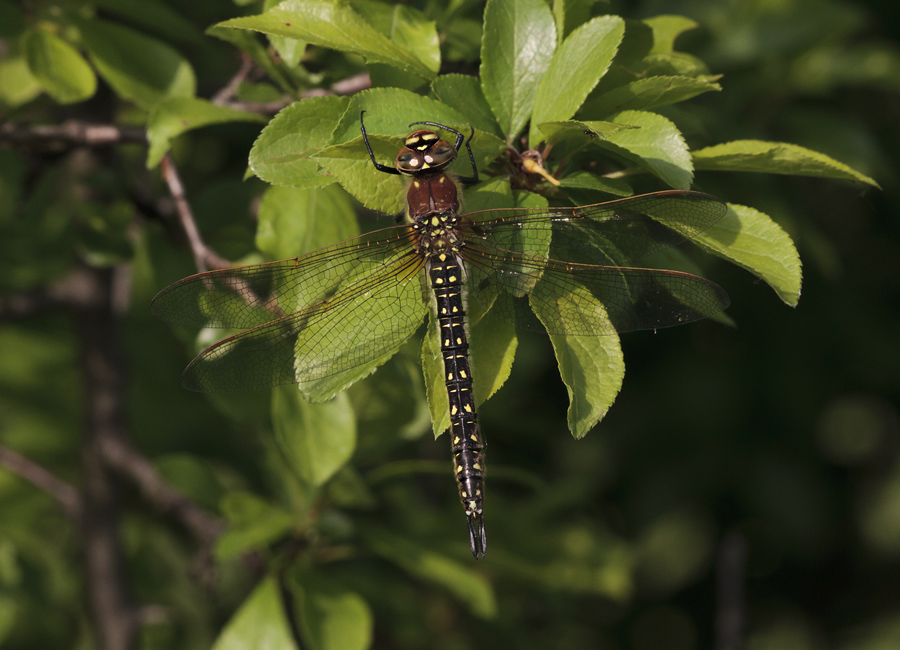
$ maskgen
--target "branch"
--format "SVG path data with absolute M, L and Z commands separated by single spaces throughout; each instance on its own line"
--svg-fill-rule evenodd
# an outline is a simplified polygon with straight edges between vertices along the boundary
M 121 475 L 133 481 L 138 487 L 143 497 L 160 511 L 176 516 L 201 546 L 210 547 L 226 528 L 225 523 L 195 504 L 161 478 L 150 462 L 121 438 L 107 438 L 101 441 L 100 452 L 108 466 L 114 469 Z
M 229 94 L 224 91 L 230 87 L 230 83 L 214 96 L 213 102 L 233 109 L 268 115 L 275 114 L 293 102 L 294 98 L 285 95 L 281 100 L 270 102 L 246 102 L 232 100 L 233 93 Z M 299 96 L 302 98 L 318 97 L 333 95 L 350 95 L 371 87 L 371 80 L 368 72 L 358 74 L 335 83 L 328 89 L 314 88 L 306 91 Z M 240 70 L 232 81 L 240 75 Z
M 78 520 L 82 512 L 82 504 L 77 490 L 69 484 L 63 481 L 44 468 L 14 451 L 4 446 L 0 446 L 0 464 L 23 479 L 47 493 L 57 502 L 68 517 L 74 520 Z
M 33 145 L 51 149 L 62 149 L 73 146 L 101 146 L 125 143 L 146 143 L 146 130 L 140 127 L 120 126 L 105 124 L 91 124 L 75 120 L 68 120 L 60 124 L 49 125 L 22 123 L 8 123 L 0 125 L 0 143 L 7 143 L 19 145 Z
M 53 308 L 63 308 L 79 311 L 96 307 L 102 303 L 103 297 L 90 270 L 82 266 L 75 266 L 62 279 L 42 289 L 30 292 L 9 294 L 0 297 L 0 320 L 26 317 Z
M 125 437 L 123 406 L 124 375 L 117 346 L 118 320 L 112 306 L 113 272 L 94 270 L 91 276 L 102 299 L 99 304 L 79 314 L 79 331 L 82 342 L 82 357 L 84 377 L 85 429 L 83 452 L 83 508 L 82 525 L 85 580 L 88 605 L 99 650 L 130 650 L 135 637 L 137 619 L 125 582 L 124 562 L 119 536 L 120 512 L 118 497 L 122 490 L 116 478 L 104 464 L 100 449 L 104 439 Z
M 230 267 L 228 262 L 206 246 L 201 237 L 197 227 L 176 166 L 169 153 L 166 153 L 161 162 L 161 169 L 163 177 L 175 202 L 176 209 L 183 229 L 188 239 L 197 268 L 201 273 L 209 268 L 221 269 Z
M 738 650 L 742 647 L 745 614 L 744 591 L 744 574 L 748 550 L 747 540 L 737 532 L 731 532 L 721 542 L 716 564 L 717 572 L 717 609 L 715 621 L 716 650 Z

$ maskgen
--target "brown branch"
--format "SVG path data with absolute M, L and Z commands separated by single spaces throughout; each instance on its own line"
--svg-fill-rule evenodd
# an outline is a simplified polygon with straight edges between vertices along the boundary
M 83 507 L 82 526 L 85 578 L 88 605 L 100 650 L 130 650 L 135 636 L 137 618 L 126 587 L 121 546 L 118 536 L 120 514 L 118 498 L 121 488 L 117 479 L 105 465 L 100 451 L 104 440 L 125 437 L 125 417 L 122 409 L 124 381 L 117 345 L 118 322 L 111 304 L 113 272 L 94 270 L 92 276 L 103 299 L 96 307 L 80 312 L 80 335 L 83 345 L 84 393 L 86 416 L 83 455 Z
M 100 451 L 107 465 L 136 484 L 144 498 L 160 511 L 175 516 L 201 545 L 210 546 L 219 537 L 226 527 L 225 523 L 195 504 L 161 478 L 148 460 L 121 438 L 107 438 L 101 441 Z
M 29 145 L 52 149 L 62 149 L 73 146 L 103 146 L 124 143 L 146 143 L 146 130 L 140 127 L 122 126 L 106 124 L 91 124 L 75 120 L 68 120 L 60 124 L 36 124 L 11 122 L 0 125 L 0 143 L 8 143 L 16 145 Z
M 748 550 L 747 542 L 743 536 L 733 531 L 723 539 L 720 546 L 716 563 L 717 575 L 717 610 L 715 620 L 716 650 L 739 650 L 743 644 L 745 611 L 744 594 L 744 576 Z
M 367 72 L 344 79 L 333 84 L 330 89 L 314 88 L 301 93 L 300 98 L 305 98 L 335 95 L 350 95 L 371 87 L 371 79 Z M 280 100 L 269 102 L 246 102 L 232 100 L 233 95 L 224 95 L 214 103 L 238 110 L 268 115 L 277 113 L 295 100 L 291 96 L 285 96 Z
M 0 465 L 49 494 L 59 505 L 67 516 L 74 520 L 78 520 L 82 512 L 82 506 L 80 497 L 76 489 L 41 466 L 5 446 L 0 446 Z
M 166 153 L 161 162 L 161 169 L 163 177 L 175 202 L 176 210 L 183 229 L 188 239 L 197 269 L 202 272 L 210 268 L 218 269 L 230 267 L 228 262 L 206 246 L 201 237 L 198 229 L 176 166 L 170 155 Z
M 342 95 L 354 94 L 371 87 L 371 79 L 368 72 L 364 72 L 347 78 L 334 83 L 331 88 L 335 94 Z
M 210 100 L 213 104 L 222 105 L 227 104 L 230 99 L 234 97 L 241 84 L 245 81 L 254 68 L 254 63 L 250 57 L 245 53 L 241 53 L 241 65 L 233 77 L 217 92 L 212 96 Z
M 26 317 L 52 308 L 64 308 L 77 311 L 94 308 L 102 302 L 103 297 L 100 293 L 91 271 L 85 267 L 78 266 L 69 271 L 63 278 L 53 284 L 39 290 L 25 293 L 11 294 L 0 297 L 0 320 Z

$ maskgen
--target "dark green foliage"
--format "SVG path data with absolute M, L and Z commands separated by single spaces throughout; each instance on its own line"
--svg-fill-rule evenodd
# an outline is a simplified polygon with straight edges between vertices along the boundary
M 744 637 L 753 650 L 893 647 L 900 632 L 900 600 L 890 587 L 900 556 L 898 281 L 900 274 L 896 93 L 900 87 L 900 49 L 876 33 L 896 26 L 853 3 L 823 0 L 640 3 L 642 13 L 589 0 L 506 0 L 402 3 L 308 0 L 177 3 L 160 0 L 85 0 L 73 3 L 0 1 L 0 514 L 0 647 L 100 647 L 108 618 L 91 601 L 99 579 L 85 560 L 86 536 L 53 488 L 30 484 L 13 451 L 79 490 L 91 482 L 96 390 L 90 329 L 105 314 L 117 337 L 103 342 L 120 355 L 117 435 L 152 463 L 158 485 L 173 487 L 221 526 L 205 537 L 142 482 L 134 465 L 108 463 L 119 507 L 111 512 L 130 604 L 164 607 L 133 632 L 134 648 L 316 648 L 714 648 L 717 611 L 737 592 L 747 600 Z M 476 131 L 472 144 L 482 182 L 466 191 L 465 210 L 588 204 L 665 188 L 701 190 L 729 202 L 728 215 L 701 233 L 671 218 L 668 224 L 694 245 L 655 252 L 653 265 L 701 273 L 727 288 L 733 304 L 725 316 L 673 330 L 616 336 L 548 337 L 480 320 L 470 326 L 476 395 L 489 448 L 488 526 L 491 550 L 484 561 L 472 562 L 443 436 L 448 419 L 436 340 L 423 326 L 385 356 L 318 383 L 247 394 L 203 395 L 182 391 L 178 377 L 192 356 L 231 331 L 174 329 L 150 316 L 149 303 L 159 289 L 197 271 L 166 182 L 177 169 L 200 235 L 209 248 L 236 265 L 291 258 L 386 225 L 403 209 L 403 181 L 374 171 L 359 132 L 362 109 L 376 158 L 389 165 L 412 121 L 429 120 Z M 559 186 L 519 167 L 524 149 L 537 149 Z M 122 127 L 108 144 L 79 129 L 86 124 Z M 372 88 L 342 92 L 367 71 Z M 737 571 L 723 570 L 716 557 L 732 552 Z M 359 329 L 348 318 L 343 346 Z M 470 174 L 463 155 L 452 171 Z M 95 294 L 78 293 L 84 277 Z

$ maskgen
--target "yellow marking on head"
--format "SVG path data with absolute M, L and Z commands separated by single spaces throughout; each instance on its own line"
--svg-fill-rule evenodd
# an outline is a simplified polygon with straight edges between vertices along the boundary
M 418 189 L 420 186 L 420 182 L 418 181 L 414 181 L 413 183 L 414 187 Z
M 446 179 L 446 177 L 442 176 L 438 179 L 439 184 L 440 183 L 444 183 Z

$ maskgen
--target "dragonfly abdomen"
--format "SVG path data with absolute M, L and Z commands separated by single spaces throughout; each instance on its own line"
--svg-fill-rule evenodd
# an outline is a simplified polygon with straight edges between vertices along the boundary
M 484 557 L 486 542 L 483 514 L 484 480 L 484 441 L 477 420 L 470 367 L 469 369 L 464 306 L 462 296 L 462 269 L 455 255 L 437 255 L 429 261 L 429 274 L 436 301 L 440 343 L 449 402 L 451 446 L 455 472 L 461 500 L 465 510 L 473 555 L 477 558 Z

